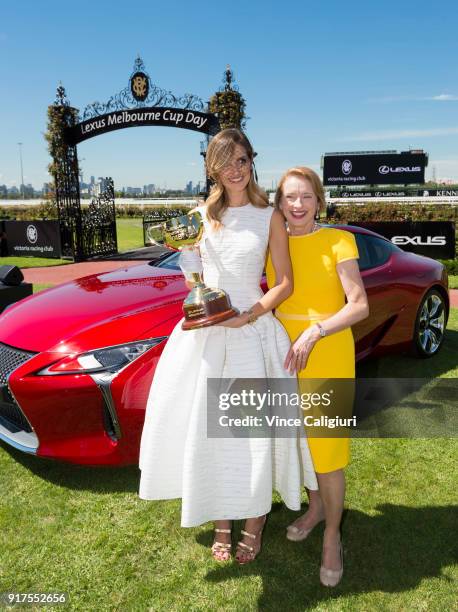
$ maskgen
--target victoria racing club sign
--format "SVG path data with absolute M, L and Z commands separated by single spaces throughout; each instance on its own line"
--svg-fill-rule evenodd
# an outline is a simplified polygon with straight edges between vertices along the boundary
M 13 256 L 28 256 L 54 258 L 60 258 L 62 253 L 60 234 L 60 226 L 58 221 L 35 221 L 31 223 L 30 221 L 13 221 L 7 220 L 3 222 L 7 239 L 7 245 L 8 255 Z
M 325 185 L 347 185 L 351 186 L 359 185 L 394 184 L 424 184 L 424 174 L 427 163 L 427 157 L 425 153 L 417 153 L 405 152 L 403 153 L 371 154 L 352 154 L 348 155 L 330 154 L 324 156 L 323 175 L 323 181 Z

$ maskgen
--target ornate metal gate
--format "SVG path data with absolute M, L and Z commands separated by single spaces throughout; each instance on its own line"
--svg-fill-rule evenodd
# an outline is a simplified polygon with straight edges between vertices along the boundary
M 88 208 L 82 208 L 82 245 L 84 253 L 89 253 L 93 256 L 98 256 L 117 253 L 116 213 L 115 213 L 114 190 L 114 186 L 112 178 L 104 178 L 104 189 L 98 196 L 93 198 Z
M 53 160 L 49 167 L 50 172 L 53 176 L 54 180 L 55 197 L 60 225 L 62 253 L 63 257 L 73 257 L 75 261 L 81 261 L 85 259 L 82 244 L 82 217 L 80 201 L 79 178 L 79 170 L 76 146 L 69 145 L 65 138 L 65 129 L 77 124 L 78 118 L 78 110 L 70 106 L 63 87 L 59 85 L 54 105 L 48 107 L 48 130 L 46 137 Z
M 204 133 L 208 139 L 222 129 L 229 127 L 245 128 L 245 101 L 232 82 L 233 76 L 229 66 L 225 73 L 224 87 L 212 96 L 208 103 L 191 94 L 177 97 L 170 92 L 159 88 L 153 83 L 144 68 L 143 61 L 138 56 L 127 87 L 103 104 L 96 102 L 87 106 L 80 117 L 78 110 L 70 105 L 62 86 L 58 86 L 55 104 L 48 107 L 48 131 L 46 135 L 49 145 L 49 151 L 53 159 L 49 169 L 54 179 L 54 189 L 61 231 L 62 256 L 72 256 L 75 261 L 82 261 L 95 256 L 117 253 L 116 222 L 113 181 L 109 178 L 106 192 L 91 202 L 88 210 L 82 209 L 80 199 L 79 174 L 77 143 L 110 131 L 144 125 L 158 125 L 183 128 Z M 201 152 L 205 159 L 205 146 Z

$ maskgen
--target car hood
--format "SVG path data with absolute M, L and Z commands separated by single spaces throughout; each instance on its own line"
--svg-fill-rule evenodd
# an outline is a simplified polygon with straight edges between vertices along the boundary
M 102 327 L 122 328 L 126 340 L 119 336 L 119 329 L 116 338 L 121 342 L 134 339 L 166 318 L 171 304 L 181 303 L 186 294 L 186 289 L 183 278 L 180 272 L 152 266 L 148 264 L 141 265 L 83 277 L 37 293 L 16 303 L 0 315 L 0 342 L 31 351 L 43 351 L 85 332 Z

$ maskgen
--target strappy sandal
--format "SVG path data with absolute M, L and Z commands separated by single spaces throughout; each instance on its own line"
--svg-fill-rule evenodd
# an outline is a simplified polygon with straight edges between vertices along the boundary
M 257 548 L 249 545 L 240 540 L 237 544 L 237 547 L 235 559 L 240 565 L 244 565 L 251 562 L 255 560 L 261 549 L 261 539 Z M 262 534 L 266 521 L 267 516 L 264 516 L 264 519 L 260 529 L 257 534 L 250 533 L 245 530 L 241 530 L 241 534 L 255 540 Z M 243 562 L 238 556 L 237 558 L 237 553 L 241 553 L 245 560 Z
M 217 561 L 228 561 L 231 557 L 231 552 L 232 544 L 215 541 L 211 548 L 212 557 Z M 215 533 L 231 533 L 231 529 L 222 529 L 214 528 Z

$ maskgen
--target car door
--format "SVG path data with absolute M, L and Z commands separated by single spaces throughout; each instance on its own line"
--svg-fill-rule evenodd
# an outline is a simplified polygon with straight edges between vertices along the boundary
M 369 353 L 378 343 L 393 323 L 399 310 L 399 300 L 398 289 L 393 274 L 393 261 L 394 251 L 398 249 L 388 241 L 380 237 L 354 232 L 360 257 L 358 263 L 368 298 L 370 315 L 352 328 L 356 344 L 356 354 L 360 357 Z

